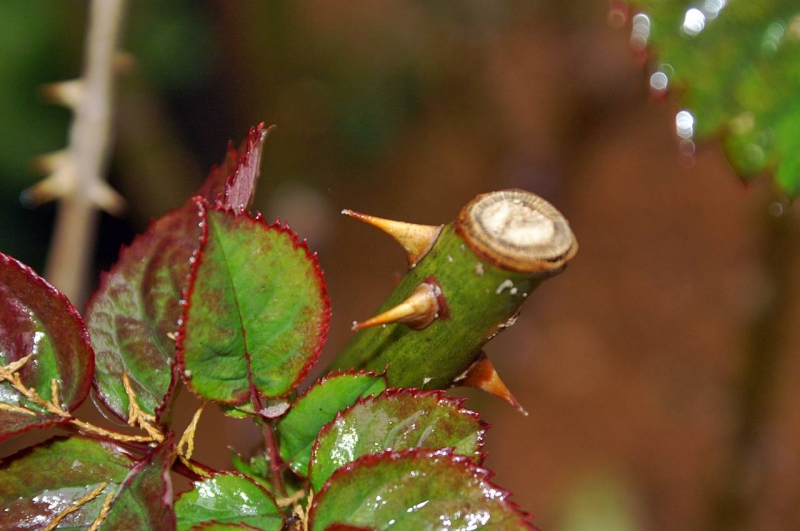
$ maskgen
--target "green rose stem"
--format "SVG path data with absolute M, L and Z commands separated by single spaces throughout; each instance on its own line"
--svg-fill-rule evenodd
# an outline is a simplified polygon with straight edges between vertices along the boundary
M 347 211 L 342 212 L 377 226 L 397 239 L 408 252 L 410 269 L 379 309 L 377 316 L 353 326 L 357 333 L 334 361 L 329 370 L 356 368 L 381 371 L 385 369 L 389 386 L 443 389 L 456 385 L 479 387 L 499 396 L 524 412 L 499 378 L 481 349 L 486 342 L 515 321 L 521 305 L 543 280 L 562 271 L 577 251 L 577 243 L 566 219 L 550 204 L 534 194 L 519 190 L 505 190 L 481 195 L 465 206 L 454 223 L 441 227 L 422 226 L 386 220 Z

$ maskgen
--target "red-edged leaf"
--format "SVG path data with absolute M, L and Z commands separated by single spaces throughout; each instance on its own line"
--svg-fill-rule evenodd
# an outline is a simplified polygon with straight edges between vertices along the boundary
M 87 323 L 97 355 L 97 368 L 94 385 L 101 400 L 119 418 L 127 421 L 129 400 L 123 384 L 123 374 L 127 372 L 138 400 L 140 409 L 152 415 L 162 416 L 177 380 L 174 374 L 175 354 L 174 335 L 181 312 L 180 301 L 190 270 L 190 260 L 197 247 L 201 234 L 197 210 L 192 201 L 169 213 L 151 224 L 145 232 L 134 240 L 131 246 L 122 250 L 119 260 L 108 273 L 103 274 L 99 288 L 87 305 Z
M 453 455 L 450 450 L 427 451 L 416 449 L 402 452 L 390 452 L 366 456 L 338 470 L 329 480 L 315 498 L 310 513 L 311 531 L 325 531 L 334 523 L 402 531 L 416 531 L 429 528 L 485 530 L 533 530 L 529 515 L 521 511 L 509 498 L 509 493 L 498 488 L 489 481 L 491 473 L 477 466 L 467 457 Z
M 357 372 L 353 371 L 328 375 L 311 386 L 294 404 L 289 412 L 277 425 L 280 436 L 280 451 L 283 458 L 296 473 L 306 476 L 310 473 L 308 468 L 313 444 L 323 427 L 334 419 L 337 414 L 354 403 L 361 397 L 377 394 L 386 389 L 386 379 L 371 372 Z
M 247 209 L 252 203 L 255 194 L 257 181 L 260 173 L 260 162 L 263 144 L 268 134 L 275 126 L 266 127 L 263 122 L 256 127 L 251 128 L 247 137 L 242 143 L 238 152 L 229 144 L 225 159 L 221 166 L 213 168 L 198 194 L 203 197 L 211 204 L 219 202 L 237 212 Z
M 174 374 L 175 356 L 174 334 L 181 314 L 180 300 L 187 285 L 191 259 L 198 246 L 202 234 L 194 198 L 156 221 L 126 249 L 122 250 L 119 261 L 102 277 L 100 287 L 87 306 L 87 320 L 91 337 L 97 351 L 98 366 L 95 388 L 102 401 L 116 416 L 127 421 L 129 400 L 123 384 L 123 373 L 127 372 L 142 410 L 163 420 L 177 380 Z M 243 209 L 252 201 L 259 172 L 262 145 L 269 130 L 263 124 L 251 129 L 238 154 L 230 145 L 222 166 L 213 168 L 199 192 L 201 196 L 212 202 L 219 199 L 238 209 Z
M 201 199 L 196 203 L 204 221 L 204 236 L 192 270 L 192 278 L 178 339 L 180 365 L 187 385 L 199 396 L 225 404 L 235 405 L 289 394 L 316 361 L 326 338 L 330 311 L 324 280 L 316 258 L 287 227 L 266 224 L 260 216 L 254 217 L 245 212 L 237 214 L 220 206 L 209 208 Z
M 362 399 L 340 414 L 320 431 L 313 448 L 310 469 L 312 487 L 318 491 L 336 469 L 364 455 L 378 453 L 390 449 L 396 451 L 415 448 L 435 449 L 453 447 L 455 453 L 469 457 L 481 464 L 483 441 L 488 425 L 481 421 L 478 414 L 461 407 L 462 399 L 445 398 L 442 391 L 421 391 L 406 388 L 389 390 L 379 395 Z
M 220 531 L 241 530 L 264 531 L 260 529 L 246 524 L 241 524 L 221 523 L 213 521 L 193 526 L 190 531 Z
M 173 504 L 173 494 L 171 478 L 169 472 L 174 451 L 174 445 L 171 436 L 167 438 L 144 459 L 136 464 L 128 475 L 112 501 L 108 514 L 100 526 L 99 531 L 134 530 L 152 530 L 167 531 L 174 530 L 176 526 Z
M 0 462 L 0 522 L 0 529 L 9 531 L 18 530 L 43 529 L 63 512 L 96 489 L 100 489 L 93 498 L 60 521 L 63 528 L 88 529 L 98 517 L 108 494 L 118 492 L 136 464 L 128 452 L 115 444 L 81 437 L 58 437 L 9 457 Z
M 59 406 L 66 411 L 71 411 L 83 401 L 89 392 L 94 368 L 94 356 L 83 319 L 65 296 L 30 269 L 13 258 L 0 254 L 0 364 L 3 368 L 0 379 L 0 441 L 34 427 L 44 427 L 65 421 L 65 417 L 48 411 L 34 400 L 26 398 L 21 388 L 11 383 L 17 374 L 23 387 L 35 391 L 41 400 L 49 401 L 53 399 L 51 381 L 57 381 Z M 22 358 L 32 355 L 16 372 L 11 370 Z
M 237 473 L 217 473 L 211 477 L 194 483 L 192 490 L 182 493 L 174 505 L 179 531 L 186 531 L 200 525 L 212 523 L 240 526 L 254 526 L 246 528 L 274 531 L 280 531 L 284 523 L 284 518 L 274 499 L 267 490 L 249 478 Z
M 336 523 L 327 527 L 324 531 L 373 531 L 373 528 L 370 528 Z

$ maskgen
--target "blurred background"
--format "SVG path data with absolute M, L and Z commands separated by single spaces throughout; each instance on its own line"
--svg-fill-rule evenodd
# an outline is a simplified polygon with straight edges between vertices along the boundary
M 649 96 L 642 57 L 629 50 L 630 21 L 616 19 L 610 27 L 608 0 L 561 2 L 358 0 L 344 2 L 297 0 L 290 2 L 136 1 L 127 6 L 124 46 L 136 59 L 135 69 L 119 80 L 115 149 L 109 181 L 130 203 L 124 218 L 103 216 L 98 234 L 94 276 L 114 263 L 119 247 L 198 188 L 211 165 L 222 160 L 228 139 L 237 143 L 258 121 L 278 125 L 266 143 L 257 209 L 288 222 L 319 253 L 334 309 L 323 366 L 351 336 L 349 323 L 370 316 L 406 268 L 402 250 L 383 234 L 339 215 L 342 207 L 409 222 L 445 224 L 477 193 L 517 186 L 544 196 L 567 216 L 581 247 L 566 273 L 544 284 L 527 304 L 516 326 L 488 344 L 487 352 L 508 386 L 531 415 L 525 418 L 493 397 L 458 391 L 490 424 L 487 465 L 542 530 L 800 530 L 800 277 L 797 207 L 781 203 L 766 179 L 742 185 L 716 144 L 701 144 L 695 155 L 679 155 L 674 130 L 675 102 Z M 88 5 L 85 1 L 4 0 L 0 8 L 0 250 L 43 271 L 56 207 L 23 208 L 19 194 L 40 179 L 30 166 L 33 157 L 65 146 L 71 113 L 43 101 L 41 85 L 80 76 Z M 212 414 L 202 420 L 197 458 L 223 468 L 228 462 L 226 444 L 244 449 L 254 435 L 239 423 Z

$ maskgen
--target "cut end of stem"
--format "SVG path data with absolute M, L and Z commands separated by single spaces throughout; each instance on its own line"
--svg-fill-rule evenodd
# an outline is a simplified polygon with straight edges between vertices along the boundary
M 511 189 L 480 195 L 463 208 L 455 224 L 458 233 L 475 254 L 489 263 L 503 269 L 524 273 L 558 272 L 576 254 L 578 245 L 565 217 L 549 203 L 535 194 L 521 190 Z

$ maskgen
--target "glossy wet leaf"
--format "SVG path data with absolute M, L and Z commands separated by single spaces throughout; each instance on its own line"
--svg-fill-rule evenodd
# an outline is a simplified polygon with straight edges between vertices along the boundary
M 372 373 L 350 372 L 327 376 L 313 386 L 297 401 L 287 415 L 278 425 L 280 437 L 280 450 L 283 458 L 296 473 L 307 476 L 312 447 L 321 429 L 335 418 L 336 414 L 353 404 L 358 398 L 381 393 L 386 387 L 385 379 Z
M 129 247 L 122 250 L 118 262 L 101 277 L 100 286 L 87 305 L 87 322 L 98 359 L 95 387 L 101 400 L 119 418 L 127 421 L 129 400 L 123 384 L 123 373 L 127 372 L 141 409 L 147 414 L 163 416 L 177 381 L 174 374 L 175 354 L 174 336 L 182 310 L 180 301 L 187 286 L 192 255 L 198 248 L 202 234 L 198 210 L 194 200 L 190 199 L 185 204 L 152 223 Z M 200 196 L 211 203 L 231 197 L 232 204 L 242 209 L 252 200 L 260 166 L 261 148 L 267 132 L 262 125 L 252 128 L 239 153 L 230 146 L 223 164 L 212 169 L 200 191 Z
M 245 530 L 260 531 L 260 528 L 255 527 L 245 524 L 235 524 L 225 523 L 209 522 L 207 523 L 199 524 L 190 528 L 193 531 L 216 531 Z
M 41 400 L 52 401 L 51 380 L 55 379 L 58 385 L 58 405 L 66 411 L 74 410 L 88 394 L 94 369 L 94 356 L 83 320 L 67 298 L 28 267 L 8 256 L 0 254 L 0 366 L 4 367 L 0 381 L 0 441 L 34 427 L 44 427 L 65 421 L 63 416 L 49 411 L 34 400 L 28 398 L 6 378 L 13 380 L 16 373 L 24 389 L 33 389 Z M 33 355 L 16 372 L 9 369 L 28 355 Z
M 219 208 L 210 208 L 198 201 L 206 232 L 194 266 L 179 338 L 179 357 L 185 382 L 198 396 L 231 405 L 282 396 L 291 392 L 318 358 L 327 333 L 329 305 L 321 272 L 316 259 L 287 227 L 266 224 L 262 218 Z
M 257 529 L 278 531 L 282 528 L 284 520 L 275 502 L 268 492 L 249 479 L 234 473 L 223 473 L 196 483 L 193 489 L 182 494 L 175 504 L 175 510 L 178 521 L 178 531 L 184 531 L 198 525 L 214 522 L 221 524 L 240 525 L 245 524 Z
M 479 461 L 487 425 L 481 421 L 476 413 L 460 407 L 461 400 L 444 398 L 441 392 L 421 392 L 408 389 L 402 389 L 361 400 L 338 416 L 320 432 L 312 453 L 310 471 L 312 487 L 318 491 L 336 469 L 364 455 L 378 453 L 391 449 L 397 451 L 415 448 L 436 449 L 453 447 L 455 452 Z
M 800 8 L 795 0 L 773 0 L 754 2 L 698 2 L 687 0 L 671 2 L 643 0 L 634 4 L 644 14 L 633 20 L 632 44 L 640 49 L 646 42 L 652 52 L 655 77 L 651 77 L 651 86 L 661 87 L 664 83 L 677 94 L 684 114 L 676 118 L 678 135 L 686 139 L 704 139 L 712 135 L 721 135 L 729 158 L 739 173 L 746 179 L 765 171 L 773 173 L 778 184 L 790 197 L 800 195 L 800 92 L 800 42 L 795 33 Z
M 527 514 L 522 512 L 508 499 L 509 494 L 489 482 L 489 472 L 476 466 L 465 456 L 455 456 L 444 450 L 434 451 L 412 450 L 404 452 L 391 452 L 364 457 L 338 470 L 315 498 L 311 510 L 311 531 L 324 531 L 332 524 L 336 523 L 397 531 L 418 531 L 422 529 L 456 529 L 512 531 L 534 529 Z
M 42 529 L 64 510 L 100 486 L 104 482 L 108 484 L 98 495 L 62 521 L 62 526 L 72 525 L 76 528 L 86 529 L 97 519 L 107 494 L 119 491 L 135 464 L 128 452 L 112 443 L 77 437 L 53 439 L 7 458 L 0 463 L 0 523 L 0 530 Z
M 264 454 L 258 453 L 248 459 L 243 457 L 231 449 L 231 459 L 234 469 L 238 472 L 245 475 L 269 491 L 271 487 L 268 480 L 269 472 L 269 464 Z
M 100 527 L 100 531 L 125 530 L 158 530 L 169 531 L 175 528 L 175 516 L 173 510 L 173 493 L 170 472 L 174 447 L 170 436 L 142 460 L 137 462 L 114 497 L 107 516 Z

